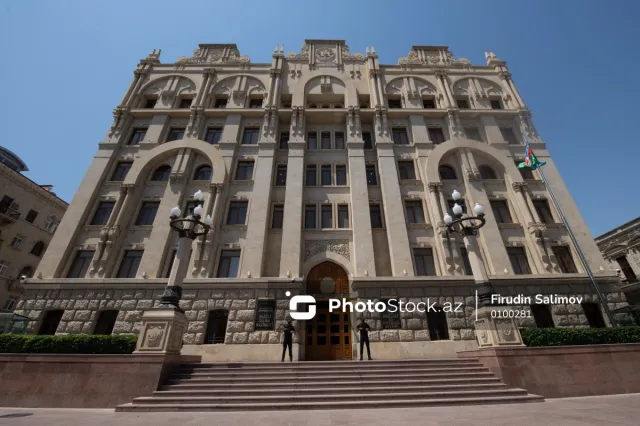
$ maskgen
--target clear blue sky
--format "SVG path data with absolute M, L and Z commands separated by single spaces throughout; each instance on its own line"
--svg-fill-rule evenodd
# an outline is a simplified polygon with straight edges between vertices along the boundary
M 476 64 L 484 64 L 484 51 L 492 51 L 507 62 L 522 96 L 532 111 L 535 125 L 548 146 L 594 237 L 640 215 L 640 198 L 637 191 L 640 148 L 638 125 L 640 36 L 636 20 L 640 13 L 640 2 L 630 0 L 436 1 L 323 0 L 318 2 L 296 1 L 169 1 L 3 0 L 0 4 L 0 76 L 2 83 L 0 111 L 1 144 L 18 154 L 32 170 L 26 175 L 41 184 L 53 184 L 58 195 L 70 202 L 112 120 L 112 113 L 130 82 L 136 65 L 152 48 L 162 48 L 162 62 L 174 62 L 178 56 L 190 55 L 199 43 L 236 43 L 242 55 L 249 55 L 253 62 L 269 62 L 275 44 L 285 44 L 285 52 L 298 51 L 305 38 L 345 39 L 353 52 L 364 52 L 365 45 L 375 45 L 382 63 L 396 63 L 399 56 L 406 56 L 412 45 L 448 45 L 457 57 L 466 57 Z

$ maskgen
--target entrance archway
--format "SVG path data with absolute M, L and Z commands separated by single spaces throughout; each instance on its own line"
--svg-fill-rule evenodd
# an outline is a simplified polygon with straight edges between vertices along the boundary
M 329 298 L 349 298 L 349 282 L 347 273 L 341 266 L 329 261 L 325 261 L 312 269 L 307 276 L 306 285 L 306 293 L 314 296 L 316 300 L 316 314 L 314 318 L 306 321 L 305 330 L 305 360 L 352 360 L 352 336 L 349 313 L 339 310 L 329 311 Z

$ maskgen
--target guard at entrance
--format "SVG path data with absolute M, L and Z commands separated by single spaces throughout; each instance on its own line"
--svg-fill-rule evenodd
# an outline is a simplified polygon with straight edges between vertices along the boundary
M 364 345 L 366 344 L 368 359 L 372 360 L 370 349 L 370 346 L 368 334 L 370 327 L 365 321 L 364 318 L 361 318 L 361 322 L 358 324 L 357 328 L 360 334 L 360 360 L 363 360 L 363 354 Z
M 296 330 L 292 324 L 292 320 L 288 318 L 287 323 L 283 327 L 284 337 L 282 354 L 282 358 L 281 362 L 284 362 L 285 358 L 286 349 L 288 348 L 290 363 L 293 360 L 292 353 L 293 334 Z

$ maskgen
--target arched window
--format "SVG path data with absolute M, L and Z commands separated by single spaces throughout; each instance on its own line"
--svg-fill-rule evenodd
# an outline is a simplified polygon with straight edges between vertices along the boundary
M 212 175 L 212 169 L 209 165 L 204 165 L 197 168 L 194 175 L 194 180 L 210 180 Z
M 41 241 L 37 241 L 32 248 L 31 253 L 30 251 L 31 254 L 39 257 L 43 254 L 44 250 L 44 243 Z
M 33 268 L 30 266 L 24 266 L 20 271 L 18 275 L 18 279 L 19 279 L 24 276 L 27 278 L 31 278 L 33 275 Z
M 217 309 L 209 312 L 205 337 L 204 344 L 223 344 L 225 340 L 228 316 L 228 311 L 223 309 Z
M 439 166 L 439 175 L 441 179 L 452 180 L 456 180 L 457 176 L 455 170 L 450 166 L 446 165 L 443 165 Z
M 168 181 L 171 170 L 171 167 L 167 165 L 163 165 L 163 166 L 158 167 L 153 173 L 151 177 L 151 181 Z
M 486 165 L 482 165 L 478 167 L 478 169 L 482 179 L 497 179 L 497 176 L 494 170 L 490 167 Z

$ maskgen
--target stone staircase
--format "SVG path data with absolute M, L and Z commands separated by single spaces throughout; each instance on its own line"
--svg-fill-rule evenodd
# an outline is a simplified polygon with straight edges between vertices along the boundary
M 523 389 L 510 389 L 476 359 L 420 359 L 422 360 L 309 362 L 281 363 L 268 362 L 183 364 L 177 367 L 166 383 L 150 396 L 137 397 L 131 403 L 118 406 L 115 411 L 218 411 L 380 408 L 542 402 L 542 397 L 529 394 Z

